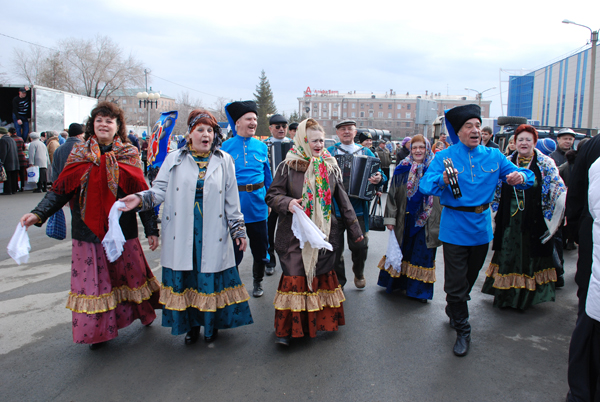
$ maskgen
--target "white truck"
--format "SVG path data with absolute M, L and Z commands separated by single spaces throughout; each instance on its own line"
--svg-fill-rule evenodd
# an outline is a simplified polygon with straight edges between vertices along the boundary
M 59 132 L 69 127 L 70 124 L 74 122 L 84 124 L 92 109 L 96 106 L 98 99 L 35 85 L 32 85 L 29 93 L 31 97 L 31 108 L 30 131 L 41 132 L 51 130 Z M 24 85 L 10 85 L 0 87 L 0 124 L 3 126 L 9 126 L 13 123 L 12 110 L 12 102 L 15 97 L 19 95 L 19 88 L 26 86 Z

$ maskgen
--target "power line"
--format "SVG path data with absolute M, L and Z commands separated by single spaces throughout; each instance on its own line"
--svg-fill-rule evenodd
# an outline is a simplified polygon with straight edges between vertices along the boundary
M 0 36 L 2 36 L 15 40 L 30 44 L 36 46 L 51 50 L 55 51 L 59 51 L 56 49 L 52 48 L 35 43 L 31 42 L 21 39 L 14 37 L 1 33 L 0 32 Z
M 150 73 L 148 74 L 154 77 L 165 81 L 178 86 L 200 93 L 217 98 L 224 98 L 224 97 L 207 93 L 181 84 L 176 83 L 172 81 L 159 77 L 152 73 Z

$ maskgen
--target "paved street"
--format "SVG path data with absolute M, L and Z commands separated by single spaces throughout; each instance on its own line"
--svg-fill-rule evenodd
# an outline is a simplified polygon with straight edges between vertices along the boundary
M 557 301 L 536 306 L 524 312 L 492 308 L 492 297 L 480 292 L 484 276 L 484 268 L 474 289 L 470 305 L 473 343 L 468 357 L 458 358 L 451 354 L 455 336 L 444 313 L 443 270 L 442 249 L 437 253 L 437 278 L 434 300 L 424 305 L 397 293 L 389 295 L 376 285 L 378 270 L 376 266 L 387 248 L 387 233 L 371 232 L 366 290 L 357 290 L 350 279 L 345 291 L 347 300 L 344 304 L 346 323 L 337 333 L 322 333 L 315 339 L 296 340 L 288 350 L 275 345 L 273 299 L 281 271 L 265 279 L 265 297 L 249 300 L 255 323 L 241 328 L 221 331 L 213 344 L 184 345 L 183 336 L 174 336 L 160 325 L 161 313 L 150 328 L 137 322 L 119 332 L 119 337 L 97 352 L 73 343 L 71 333 L 71 313 L 65 307 L 69 287 L 71 242 L 49 239 L 43 229 L 33 227 L 29 231 L 32 248 L 29 264 L 19 266 L 7 255 L 6 246 L 20 217 L 36 205 L 42 195 L 27 193 L 0 198 L 0 342 L 0 401 L 173 401 L 178 400 L 243 401 L 563 401 L 567 390 L 566 374 L 569 342 L 576 318 L 575 250 L 566 253 L 566 286 L 557 291 Z M 144 238 L 147 260 L 160 279 L 160 251 L 150 252 Z M 242 279 L 251 290 L 251 258 L 247 254 L 240 268 Z M 346 269 L 351 279 L 350 254 L 346 252 Z M 65 208 L 68 224 L 71 214 Z

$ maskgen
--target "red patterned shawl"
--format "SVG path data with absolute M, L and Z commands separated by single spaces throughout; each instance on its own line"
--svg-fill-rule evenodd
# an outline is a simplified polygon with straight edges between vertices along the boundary
M 68 194 L 80 188 L 79 204 L 81 209 L 81 215 L 84 222 L 101 241 L 108 230 L 108 216 L 111 208 L 117 197 L 117 191 L 120 186 L 127 195 L 149 189 L 143 174 L 141 161 L 136 147 L 130 144 L 123 144 L 119 137 L 115 137 L 111 151 L 102 154 L 95 135 L 84 143 L 75 144 L 68 158 L 64 168 L 51 190 L 58 194 Z

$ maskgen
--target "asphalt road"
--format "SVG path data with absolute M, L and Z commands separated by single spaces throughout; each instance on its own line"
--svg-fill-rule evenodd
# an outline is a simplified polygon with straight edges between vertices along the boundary
M 272 401 L 563 401 L 568 388 L 566 378 L 569 340 L 576 320 L 575 250 L 566 254 L 566 287 L 557 290 L 557 301 L 541 304 L 523 312 L 492 308 L 492 297 L 481 293 L 485 268 L 474 288 L 470 305 L 473 342 L 469 355 L 461 359 L 451 354 L 455 336 L 444 313 L 443 270 L 442 248 L 437 251 L 437 280 L 433 302 L 423 304 L 396 293 L 390 295 L 376 285 L 378 270 L 376 266 L 387 248 L 387 233 L 371 232 L 365 291 L 354 288 L 351 279 L 350 254 L 346 252 L 346 269 L 350 279 L 345 291 L 347 300 L 344 304 L 346 323 L 337 333 L 320 333 L 316 339 L 297 340 L 287 349 L 274 344 L 274 311 L 272 303 L 281 270 L 264 281 L 265 297 L 249 300 L 255 324 L 240 328 L 221 331 L 213 344 L 184 345 L 183 336 L 174 336 L 160 325 L 160 315 L 150 328 L 136 322 L 119 332 L 119 337 L 97 352 L 72 342 L 70 313 L 65 307 L 70 277 L 70 240 L 56 241 L 45 236 L 44 229 L 31 228 L 29 232 L 32 247 L 30 263 L 19 266 L 7 255 L 6 246 L 20 217 L 41 200 L 41 194 L 28 193 L 0 197 L 0 397 L 0 401 L 171 401 L 179 400 Z M 246 256 L 240 267 L 242 280 L 251 287 L 251 258 Z M 147 259 L 160 279 L 159 250 L 150 253 L 144 240 Z

